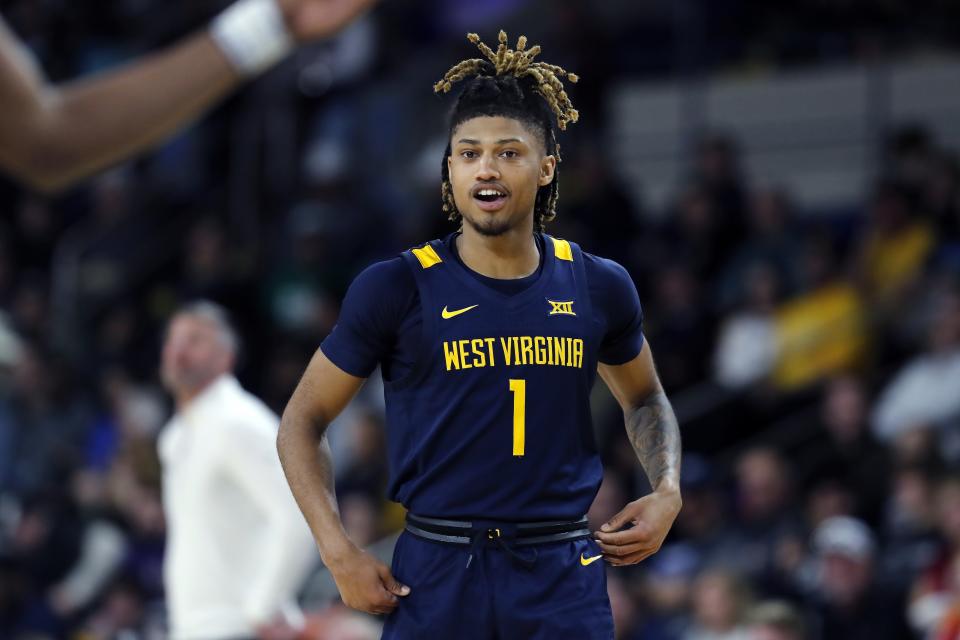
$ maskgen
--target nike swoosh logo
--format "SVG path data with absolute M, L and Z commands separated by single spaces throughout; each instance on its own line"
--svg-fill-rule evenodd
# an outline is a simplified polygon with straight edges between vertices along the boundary
M 452 311 L 448 311 L 446 305 L 443 309 L 441 314 L 443 319 L 449 319 L 464 313 L 473 309 L 479 306 L 478 304 L 474 304 L 474 305 Z
M 602 558 L 603 554 L 587 558 L 583 553 L 580 557 L 580 562 L 582 566 L 586 566 Z

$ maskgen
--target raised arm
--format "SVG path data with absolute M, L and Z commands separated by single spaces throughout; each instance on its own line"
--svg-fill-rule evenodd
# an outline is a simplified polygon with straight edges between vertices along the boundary
M 600 364 L 599 373 L 624 411 L 626 429 L 631 443 L 654 492 L 630 503 L 600 528 L 596 535 L 601 548 L 610 563 L 616 565 L 636 564 L 659 550 L 681 507 L 679 483 L 681 448 L 679 427 L 675 416 L 657 376 L 649 344 L 645 344 L 637 356 L 625 364 L 613 366 Z M 625 525 L 631 528 L 620 531 Z
M 227 38 L 216 39 L 206 29 L 167 49 L 106 73 L 58 87 L 48 83 L 29 51 L 0 19 L 0 168 L 39 190 L 54 191 L 154 145 L 197 118 L 239 84 L 245 75 L 252 75 L 257 60 L 242 59 L 257 47 L 236 46 L 228 55 L 223 46 L 233 43 L 241 46 L 249 37 L 248 29 L 226 26 Z M 276 0 L 285 33 L 255 33 L 261 44 L 279 36 L 300 41 L 326 36 L 336 32 L 372 4 L 374 0 Z M 290 45 L 277 44 L 260 58 L 275 58 Z
M 325 564 L 333 575 L 344 603 L 351 607 L 372 613 L 385 614 L 397 607 L 397 596 L 408 595 L 409 588 L 398 583 L 387 566 L 360 549 L 348 537 L 341 522 L 335 495 L 333 463 L 325 432 L 329 424 L 342 410 L 363 384 L 364 380 L 340 370 L 318 349 L 282 415 L 277 445 L 285 475 L 296 500 L 312 531 Z

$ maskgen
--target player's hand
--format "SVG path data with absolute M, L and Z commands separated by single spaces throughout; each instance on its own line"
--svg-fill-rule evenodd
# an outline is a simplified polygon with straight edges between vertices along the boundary
M 355 548 L 351 553 L 337 561 L 336 566 L 329 566 L 344 604 L 354 609 L 374 614 L 390 614 L 398 605 L 398 598 L 410 594 L 410 588 L 396 580 L 387 566 L 366 552 Z
M 612 565 L 617 566 L 636 564 L 658 551 L 680 510 L 682 502 L 678 491 L 658 491 L 630 503 L 614 516 L 595 533 L 596 540 L 607 561 Z
M 358 16 L 372 6 L 376 0 L 277 0 L 289 28 L 296 39 L 302 42 L 333 35 L 342 29 Z

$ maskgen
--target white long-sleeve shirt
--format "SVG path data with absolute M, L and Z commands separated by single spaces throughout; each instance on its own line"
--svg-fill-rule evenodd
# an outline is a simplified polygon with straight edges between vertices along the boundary
M 960 349 L 947 353 L 921 355 L 906 365 L 883 391 L 877 403 L 873 416 L 874 431 L 881 440 L 887 441 L 892 440 L 909 428 L 919 425 L 939 427 L 960 414 Z
M 275 447 L 279 418 L 255 397 L 244 390 L 233 376 L 223 376 L 214 382 L 168 422 L 160 436 L 159 450 L 163 468 L 163 500 L 167 523 L 167 543 L 164 576 L 170 623 L 170 637 L 174 640 L 209 640 L 253 636 L 255 628 L 281 614 L 296 613 L 295 594 L 318 557 L 311 535 L 285 481 Z

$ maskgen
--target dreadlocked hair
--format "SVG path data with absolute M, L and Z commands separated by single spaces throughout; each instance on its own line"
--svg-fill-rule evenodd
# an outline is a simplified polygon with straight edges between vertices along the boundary
M 441 193 L 444 211 L 452 222 L 460 222 L 462 217 L 455 204 L 447 161 L 452 151 L 449 140 L 457 126 L 470 119 L 482 116 L 503 116 L 518 120 L 541 132 L 548 155 L 553 155 L 560 162 L 560 147 L 556 140 L 556 129 L 565 130 L 568 124 L 578 122 L 579 114 L 573 106 L 561 80 L 563 77 L 575 84 L 580 78 L 556 65 L 533 61 L 541 51 L 539 44 L 528 49 L 525 35 L 518 38 L 515 50 L 507 47 L 507 35 L 502 29 L 498 35 L 499 46 L 496 52 L 482 42 L 476 33 L 467 34 L 468 40 L 476 45 L 484 57 L 464 60 L 450 68 L 441 80 L 434 84 L 434 93 L 448 93 L 454 84 L 471 76 L 460 93 L 450 115 L 447 147 L 443 158 Z M 538 188 L 535 204 L 535 228 L 544 232 L 545 225 L 556 217 L 556 208 L 559 196 L 559 170 L 555 168 L 554 177 L 550 184 Z

